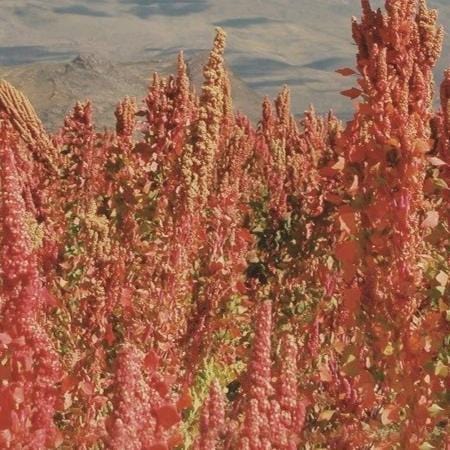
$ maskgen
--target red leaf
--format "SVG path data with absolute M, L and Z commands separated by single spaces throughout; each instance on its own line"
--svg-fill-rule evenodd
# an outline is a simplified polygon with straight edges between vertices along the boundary
M 348 76 L 353 75 L 357 73 L 356 71 L 350 68 L 346 67 L 345 68 L 341 68 L 336 70 L 335 72 L 344 76 Z
M 169 448 L 166 443 L 162 442 L 158 442 L 158 443 L 153 444 L 149 447 L 149 450 L 168 450 Z
M 91 382 L 83 381 L 79 384 L 79 386 L 82 392 L 88 396 L 91 396 L 94 392 L 94 388 Z
M 168 394 L 169 390 L 167 383 L 162 380 L 156 380 L 158 381 L 154 381 L 153 384 L 154 387 L 161 396 L 164 397 Z
M 238 281 L 235 286 L 237 292 L 243 295 L 247 294 L 248 290 L 248 289 L 242 281 Z
M 41 295 L 43 299 L 44 303 L 51 307 L 58 307 L 59 305 L 59 303 L 56 297 L 52 294 L 51 294 L 47 288 L 43 287 L 41 290 Z
M 16 338 L 15 338 L 13 342 L 17 345 L 23 347 L 26 345 L 26 341 L 25 336 L 20 336 Z
M 362 94 L 362 91 L 359 89 L 353 87 L 353 88 L 347 90 L 341 91 L 341 94 L 345 96 L 349 97 L 352 99 L 356 98 Z
M 177 402 L 177 407 L 178 411 L 182 411 L 183 410 L 191 407 L 192 405 L 192 398 L 188 389 L 186 387 L 185 389 L 180 397 Z
M 343 292 L 343 299 L 345 307 L 352 313 L 356 312 L 359 306 L 361 297 L 361 292 L 360 288 L 356 287 L 352 288 L 346 289 Z
M 359 111 L 361 114 L 365 114 L 368 115 L 372 113 L 372 109 L 370 105 L 366 103 L 361 103 L 359 106 Z
M 106 327 L 105 338 L 105 339 L 108 344 L 108 345 L 112 345 L 116 339 L 115 335 L 113 331 L 112 325 L 108 323 Z
M 61 389 L 63 393 L 64 393 L 71 390 L 77 383 L 78 381 L 76 378 L 69 375 L 70 376 L 65 377 L 62 381 Z
M 231 336 L 234 338 L 240 337 L 242 335 L 241 330 L 238 326 L 234 324 L 230 324 L 228 330 L 229 331 Z
M 342 262 L 352 264 L 356 262 L 358 258 L 359 254 L 359 247 L 357 241 L 347 241 L 337 244 L 335 251 L 335 254 L 338 260 Z
M 251 243 L 253 240 L 252 234 L 246 229 L 245 228 L 241 228 L 237 230 L 237 237 L 246 242 Z
M 335 205 L 338 205 L 342 203 L 342 199 L 339 195 L 331 193 L 326 193 L 325 196 L 325 200 Z
M 166 383 L 170 386 L 174 384 L 176 382 L 177 378 L 177 376 L 173 374 L 167 374 L 169 375 L 165 375 L 164 378 L 165 383 Z
M 144 365 L 150 372 L 154 372 L 157 368 L 159 363 L 159 359 L 160 359 L 156 352 L 154 350 L 150 350 L 146 356 L 144 361 Z
M 357 225 L 355 217 L 355 212 L 349 205 L 345 205 L 339 208 L 339 218 L 341 226 L 341 229 L 345 230 L 347 233 L 356 234 L 357 230 Z
M 224 266 L 222 262 L 214 261 L 215 262 L 211 262 L 208 268 L 209 272 L 212 274 L 213 274 L 217 272 L 222 269 L 223 269 Z
M 9 364 L 5 365 L 0 364 L 0 380 L 7 379 L 11 376 L 11 368 Z M 1 401 L 0 403 L 1 404 Z M 1 406 L 0 407 L 1 409 Z
M 327 166 L 320 169 L 319 168 L 319 173 L 321 177 L 327 178 L 335 176 L 337 173 L 335 170 L 328 166 Z
M 61 446 L 63 444 L 64 440 L 63 434 L 58 430 L 56 430 L 53 442 L 54 447 L 57 448 Z
M 134 148 L 134 152 L 138 153 L 142 156 L 145 156 L 147 160 L 148 160 L 152 152 L 152 149 L 150 145 L 145 143 L 137 143 Z
M 179 422 L 181 418 L 176 408 L 172 405 L 168 404 L 169 405 L 164 405 L 159 408 L 155 411 L 156 419 L 157 417 L 158 426 L 163 427 L 161 428 L 167 429 Z
M 184 443 L 184 437 L 182 433 L 180 432 L 175 434 L 169 438 L 168 443 L 169 448 L 173 449 L 178 447 Z
M 8 395 L 3 395 L 0 398 L 0 406 L 2 413 L 0 416 L 0 428 L 3 429 L 8 428 L 12 426 L 12 419 L 13 421 L 12 413 L 16 406 L 13 401 L 12 396 Z M 6 412 L 11 412 L 11 414 L 5 413 Z M 1 445 L 0 448 L 4 448 Z
M 335 162 L 332 161 L 328 166 L 322 168 L 319 172 L 321 176 L 326 177 L 331 177 L 342 171 L 345 167 L 345 160 L 343 157 L 339 157 L 337 161 Z

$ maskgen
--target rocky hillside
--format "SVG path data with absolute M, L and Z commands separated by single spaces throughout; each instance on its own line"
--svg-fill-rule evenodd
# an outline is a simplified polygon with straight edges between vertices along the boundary
M 46 126 L 53 131 L 62 125 L 61 120 L 77 100 L 89 99 L 93 101 L 96 122 L 99 127 L 112 125 L 115 119 L 113 114 L 116 104 L 127 95 L 142 99 L 145 95 L 148 84 L 154 72 L 166 75 L 176 72 L 176 57 L 172 55 L 164 58 L 126 63 L 114 62 L 90 54 L 78 56 L 68 62 L 41 62 L 3 67 L 0 75 L 25 93 L 30 99 Z M 230 71 L 232 86 L 235 97 L 235 109 L 243 112 L 256 121 L 260 114 L 260 96 L 248 87 L 246 83 Z M 201 89 L 202 69 L 207 57 L 207 52 L 198 52 L 187 58 L 189 74 L 196 89 Z

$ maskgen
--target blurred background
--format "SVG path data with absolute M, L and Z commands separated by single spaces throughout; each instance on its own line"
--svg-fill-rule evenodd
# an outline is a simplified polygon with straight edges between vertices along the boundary
M 300 115 L 312 102 L 320 113 L 326 113 L 330 107 L 344 120 L 352 114 L 352 102 L 338 93 L 352 86 L 356 79 L 335 74 L 336 69 L 354 65 L 355 48 L 351 36 L 351 17 L 360 15 L 360 0 L 70 0 L 0 0 L 0 76 L 13 83 L 28 95 L 48 126 L 55 130 L 62 122 L 62 117 L 76 100 L 89 98 L 94 101 L 98 125 L 107 127 L 113 123 L 113 106 L 125 95 L 143 97 L 153 70 L 166 74 L 175 71 L 177 53 L 182 48 L 188 61 L 190 74 L 196 85 L 201 84 L 201 69 L 213 40 L 215 27 L 220 26 L 228 32 L 227 63 L 231 74 L 236 106 L 255 120 L 259 117 L 261 100 L 264 95 L 274 97 L 284 85 L 288 85 L 292 93 L 293 112 Z M 439 9 L 439 22 L 450 29 L 450 0 L 429 0 L 428 5 Z M 450 64 L 448 48 L 446 46 L 435 76 L 439 82 L 443 69 Z M 381 6 L 383 2 L 372 0 L 372 6 Z

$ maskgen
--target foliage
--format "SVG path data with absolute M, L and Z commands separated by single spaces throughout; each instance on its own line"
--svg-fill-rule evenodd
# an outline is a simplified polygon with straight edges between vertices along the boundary
M 433 83 L 432 70 L 439 55 L 443 33 L 436 23 L 436 13 L 419 0 L 386 0 L 386 12 L 372 10 L 367 0 L 362 0 L 362 21 L 353 20 L 353 35 L 358 48 L 356 69 L 338 69 L 342 76 L 356 76 L 357 86 L 343 92 L 357 107 L 353 119 L 344 125 L 332 113 L 320 118 L 311 107 L 299 121 L 291 114 L 289 92 L 285 87 L 274 102 L 264 99 L 261 121 L 254 127 L 245 116 L 233 112 L 230 84 L 224 65 L 225 33 L 219 29 L 204 74 L 204 86 L 198 96 L 191 87 L 182 53 L 178 58 L 178 73 L 165 79 L 155 75 L 142 105 L 127 97 L 118 104 L 116 130 L 96 131 L 91 102 L 77 103 L 56 135 L 48 135 L 28 100 L 7 82 L 0 82 L 0 447 L 15 449 L 287 449 L 441 449 L 449 445 L 448 426 L 449 327 L 450 70 L 446 72 L 440 91 L 441 110 L 432 111 Z

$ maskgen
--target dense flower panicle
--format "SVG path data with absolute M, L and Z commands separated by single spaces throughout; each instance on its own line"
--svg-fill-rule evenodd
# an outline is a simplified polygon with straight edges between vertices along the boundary
M 197 117 L 198 111 L 198 105 L 195 104 L 197 98 L 189 80 L 187 66 L 185 61 L 183 52 L 179 52 L 176 81 L 177 88 L 176 95 L 176 104 L 174 114 L 174 122 L 176 125 L 173 135 L 173 140 L 175 144 L 174 151 L 174 155 L 179 155 L 183 152 L 185 140 L 189 134 L 186 129 Z
M 26 234 L 25 216 L 26 212 L 18 177 L 13 150 L 14 138 L 12 132 L 7 130 L 7 124 L 2 122 L 0 147 L 1 155 L 2 183 L 2 246 L 1 250 L 2 266 L 2 279 L 4 288 L 16 297 L 19 290 L 30 280 L 36 280 L 37 276 L 36 267 L 36 257 L 33 251 L 30 236 Z
M 298 400 L 297 383 L 297 347 L 294 339 L 292 335 L 286 335 L 282 342 L 282 350 L 281 373 L 278 388 L 278 400 L 282 410 L 288 413 L 290 417 L 284 416 L 287 421 L 286 425 L 289 426 L 293 423 L 297 409 L 296 404 Z
M 146 134 L 150 144 L 158 156 L 158 160 L 164 168 L 175 157 L 180 150 L 174 151 L 177 132 L 184 127 L 186 118 L 183 116 L 184 110 L 189 99 L 186 95 L 186 90 L 190 87 L 185 85 L 185 80 L 181 71 L 178 79 L 171 76 L 166 79 L 161 78 L 157 73 L 154 74 L 152 83 L 149 89 L 148 95 L 145 101 L 146 105 L 147 127 Z
M 83 102 L 77 102 L 68 116 L 64 120 L 63 135 L 65 142 L 80 147 L 86 144 L 85 139 L 84 141 L 85 136 L 89 136 L 94 127 L 93 118 L 93 109 L 90 101 Z
M 439 53 L 442 39 L 442 30 L 436 26 L 436 13 L 426 8 L 425 2 L 393 0 L 386 3 L 387 14 L 371 11 L 368 1 L 364 3 L 364 13 L 360 24 L 354 19 L 353 34 L 359 49 L 357 61 L 361 75 L 360 86 L 367 98 L 345 132 L 347 139 L 345 150 L 347 160 L 359 167 L 357 175 L 361 183 L 357 190 L 366 200 L 367 206 L 361 213 L 362 226 L 371 231 L 367 245 L 362 243 L 367 250 L 363 262 L 367 276 L 365 283 L 368 294 L 374 300 L 374 304 L 403 313 L 396 316 L 400 320 L 409 320 L 419 301 L 413 289 L 420 281 L 422 275 L 417 266 L 417 260 L 422 246 L 419 219 L 423 202 L 422 186 L 424 181 L 425 153 L 431 149 L 429 121 L 431 117 L 432 69 Z M 380 179 L 387 181 L 381 185 Z
M 252 449 L 267 448 L 283 450 L 297 449 L 300 442 L 306 416 L 305 410 L 309 404 L 308 400 L 302 397 L 299 390 L 297 345 L 293 336 L 285 333 L 281 341 L 281 348 L 280 361 L 277 368 L 272 362 L 271 355 L 271 337 L 272 309 L 270 301 L 264 301 L 260 306 L 258 311 L 252 354 L 247 371 L 248 380 L 244 387 L 246 395 L 244 411 L 244 419 L 241 426 L 239 438 L 239 447 Z
M 117 106 L 115 113 L 116 119 L 116 131 L 119 136 L 126 138 L 131 138 L 136 126 L 136 116 L 137 108 L 135 99 L 127 97 Z
M 402 430 L 407 430 L 414 421 L 414 404 L 430 402 L 430 396 L 417 388 L 413 394 L 408 386 L 419 386 L 422 375 L 418 367 L 410 371 L 411 358 L 393 362 L 389 348 L 397 348 L 410 323 L 416 321 L 415 315 L 424 300 L 423 292 L 424 272 L 421 263 L 426 247 L 422 223 L 424 212 L 428 207 L 424 199 L 424 189 L 427 170 L 427 153 L 434 151 L 430 124 L 433 89 L 432 71 L 442 44 L 442 30 L 436 26 L 436 13 L 427 9 L 425 2 L 393 0 L 386 2 L 386 14 L 371 9 L 369 2 L 363 2 L 363 16 L 360 24 L 354 19 L 353 34 L 359 49 L 357 60 L 360 88 L 342 92 L 352 98 L 364 93 L 364 100 L 359 105 L 354 118 L 347 126 L 337 145 L 345 157 L 346 192 L 342 199 L 352 207 L 341 207 L 339 213 L 346 226 L 335 253 L 343 268 L 343 307 L 357 316 L 362 312 L 372 318 L 372 325 L 360 322 L 359 326 L 367 331 L 369 336 L 374 336 L 378 344 L 371 342 L 370 351 L 377 367 L 385 373 L 385 379 L 376 383 L 403 407 Z M 363 402 L 372 405 L 386 400 L 369 396 L 365 390 L 359 389 L 336 369 L 332 369 L 336 394 L 345 401 L 341 408 L 359 411 Z M 357 423 L 349 423 L 348 427 L 355 431 L 355 437 L 341 437 L 340 443 L 368 439 L 362 430 L 356 433 Z M 430 419 L 427 426 L 416 430 L 416 442 L 424 442 L 433 425 Z M 399 373 L 403 381 L 399 384 Z
M 236 189 L 244 202 L 248 200 L 253 188 L 253 184 L 256 180 L 250 180 L 249 166 L 249 162 L 252 158 L 255 144 L 255 133 L 250 124 L 247 118 L 238 116 L 234 127 L 231 133 L 230 139 L 221 156 L 217 163 L 218 180 L 218 184 L 217 188 L 220 193 L 224 193 L 229 189 Z
M 230 111 L 225 108 L 227 94 L 230 95 L 228 81 L 226 81 L 228 77 L 224 65 L 224 53 L 226 41 L 226 34 L 223 29 L 217 27 L 214 43 L 207 62 L 203 69 L 204 81 L 200 97 L 201 107 L 208 118 L 213 122 L 208 125 L 217 135 L 219 131 L 217 128 L 219 124 L 217 121 L 221 116 Z
M 143 448 L 145 441 L 145 435 L 148 438 L 151 431 L 155 426 L 154 420 L 150 413 L 150 391 L 148 386 L 142 375 L 141 371 L 143 366 L 144 355 L 138 350 L 129 345 L 123 348 L 117 362 L 117 366 L 116 381 L 118 385 L 116 389 L 118 405 L 115 410 L 115 415 L 111 427 L 109 446 L 114 449 L 119 449 L 128 448 L 137 450 Z
M 0 256 L 0 262 L 4 303 L 0 316 L 0 330 L 2 338 L 0 344 L 0 357 L 2 361 L 2 383 L 0 387 L 0 445 L 5 448 L 39 448 L 52 447 L 57 437 L 56 429 L 53 419 L 57 394 L 56 383 L 60 380 L 61 374 L 60 362 L 51 342 L 41 324 L 41 314 L 45 305 L 44 290 L 39 277 L 36 255 L 25 225 L 25 206 L 20 185 L 13 151 L 15 138 L 7 123 L 2 122 L 0 139 L 1 223 L 2 250 Z
M 259 307 L 257 312 L 255 332 L 252 351 L 252 356 L 248 366 L 247 377 L 247 385 L 248 398 L 244 414 L 245 417 L 240 437 L 243 447 L 248 439 L 250 449 L 255 450 L 258 448 L 266 448 L 270 441 L 270 426 L 269 422 L 270 412 L 270 399 L 273 393 L 273 388 L 271 382 L 271 370 L 272 362 L 271 357 L 272 303 L 269 301 L 263 301 Z
M 219 153 L 219 145 L 221 137 L 221 128 L 231 109 L 229 97 L 230 86 L 224 65 L 225 33 L 222 29 L 218 28 L 214 44 L 207 63 L 204 68 L 204 82 L 200 96 L 199 117 L 195 130 L 194 154 L 196 169 L 194 169 L 198 175 L 198 195 L 200 199 L 200 205 L 204 204 L 216 180 L 215 167 L 215 160 Z
M 280 423 L 277 429 L 279 430 L 279 438 L 278 448 L 285 449 L 291 449 L 298 448 L 302 433 L 306 416 L 305 411 L 310 402 L 303 398 L 299 390 L 299 382 L 297 377 L 298 371 L 298 350 L 294 337 L 290 334 L 286 334 L 281 341 L 281 352 L 280 373 L 278 377 L 276 388 L 276 404 L 279 404 Z
M 118 449 L 128 448 L 133 449 L 150 449 L 159 445 L 167 447 L 172 435 L 173 427 L 179 422 L 180 417 L 176 409 L 168 399 L 165 391 L 167 388 L 162 378 L 154 371 L 156 367 L 147 367 L 149 374 L 145 373 L 148 357 L 141 351 L 131 344 L 125 344 L 118 355 L 116 374 L 116 407 L 109 424 L 109 436 L 107 441 L 109 448 Z
M 275 104 L 277 116 L 277 122 L 281 132 L 287 133 L 291 132 L 290 126 L 295 124 L 295 120 L 291 120 L 290 92 L 286 85 L 275 100 Z
M 45 163 L 45 167 L 54 171 L 56 154 L 55 149 L 38 116 L 27 97 L 5 80 L 0 80 L 0 111 L 6 113 L 11 123 L 24 142 L 29 145 L 34 156 Z
M 340 134 L 340 123 L 330 112 L 326 120 L 321 118 L 316 115 L 313 108 L 306 112 L 303 119 L 298 125 L 292 116 L 290 110 L 289 90 L 285 87 L 275 102 L 275 114 L 269 101 L 265 99 L 263 105 L 263 118 L 259 125 L 255 147 L 255 157 L 252 162 L 255 167 L 256 177 L 263 187 L 269 191 L 271 213 L 274 221 L 282 221 L 301 208 L 302 213 L 312 218 L 320 216 L 324 209 L 324 200 L 329 192 L 334 192 L 337 183 L 329 179 L 337 174 L 343 162 L 343 158 L 339 159 L 334 149 L 336 136 Z
M 199 436 L 195 448 L 199 450 L 214 450 L 219 447 L 219 441 L 225 430 L 225 409 L 223 394 L 220 386 L 217 381 L 214 381 L 210 388 L 208 397 L 202 407 L 202 411 L 200 419 Z
M 272 305 L 270 301 L 264 301 L 260 306 L 256 320 L 256 325 L 254 341 L 252 353 L 253 353 L 249 366 L 249 379 L 251 396 L 258 399 L 261 403 L 261 407 L 266 405 L 267 398 L 270 397 L 272 389 L 271 384 L 271 348 L 272 312 Z
M 448 186 L 450 182 L 450 69 L 445 71 L 443 80 L 440 89 L 441 112 L 435 118 L 435 122 L 437 122 L 437 155 L 440 161 L 438 161 L 439 167 L 439 175 Z M 440 218 L 447 221 L 447 226 L 450 227 L 450 214 L 449 210 L 450 206 L 450 194 L 448 189 L 445 189 L 442 194 L 443 198 L 440 214 Z
M 104 156 L 101 152 L 104 150 L 102 146 L 96 146 L 96 137 L 95 128 L 93 120 L 93 108 L 91 102 L 88 101 L 84 102 L 77 102 L 71 112 L 64 120 L 64 126 L 61 131 L 61 138 L 63 143 L 66 147 L 64 154 L 64 168 L 68 176 L 68 188 L 73 195 L 73 189 L 80 189 L 84 190 L 88 193 L 86 196 L 88 202 L 99 191 L 99 186 L 98 173 L 104 163 Z
M 188 341 L 190 345 L 187 355 L 187 376 L 192 376 L 198 365 L 207 354 L 216 351 L 220 360 L 227 360 L 227 354 L 221 347 L 221 342 L 213 346 L 212 334 L 222 329 L 225 331 L 230 325 L 217 320 L 217 314 L 225 305 L 227 300 L 230 296 L 239 294 L 244 280 L 242 274 L 246 266 L 246 256 L 252 241 L 250 234 L 243 226 L 243 217 L 247 208 L 239 202 L 238 186 L 225 186 L 215 197 L 210 197 L 208 204 L 211 212 L 205 224 L 209 231 L 205 240 L 200 248 L 200 264 L 201 270 L 197 284 L 197 300 L 192 319 L 187 331 Z
M 191 108 L 189 108 L 190 104 L 192 101 L 193 94 L 191 91 L 190 82 L 187 71 L 187 66 L 185 60 L 183 50 L 178 54 L 177 63 L 177 83 L 178 87 L 179 109 L 183 112 L 189 114 Z
M 25 96 L 6 81 L 0 80 L 0 113 L 5 121 L 9 122 L 20 137 L 20 145 L 18 141 L 16 153 L 16 164 L 24 181 L 22 186 L 27 207 L 34 215 L 43 217 L 47 215 L 48 204 L 52 203 L 52 196 L 49 191 L 49 187 L 58 175 L 56 148 L 52 141 L 45 131 L 42 124 L 30 102 Z

